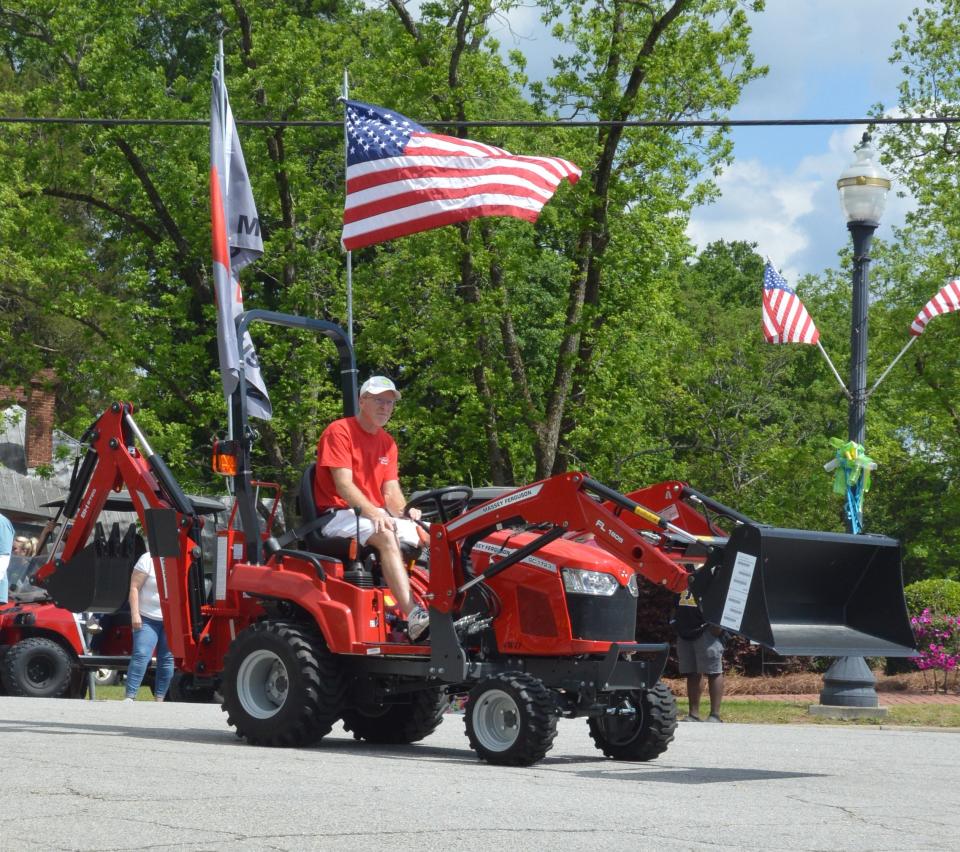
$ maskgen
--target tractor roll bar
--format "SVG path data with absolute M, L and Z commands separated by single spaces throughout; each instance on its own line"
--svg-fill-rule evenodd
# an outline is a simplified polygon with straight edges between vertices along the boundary
M 340 359 L 341 385 L 344 416 L 354 416 L 357 410 L 357 373 L 353 349 L 343 328 L 331 322 L 277 312 L 255 309 L 240 314 L 236 319 L 238 344 L 241 348 L 240 369 L 241 384 L 244 382 L 242 347 L 243 336 L 250 324 L 256 321 L 293 328 L 301 328 L 315 331 L 329 338 L 336 346 Z
M 327 321 L 270 311 L 255 309 L 244 312 L 236 317 L 237 343 L 239 350 L 239 380 L 231 398 L 231 410 L 235 433 L 233 437 L 236 442 L 237 472 L 233 477 L 235 498 L 238 504 L 246 545 L 246 558 L 249 563 L 262 564 L 264 548 L 259 532 L 259 518 L 256 510 L 250 456 L 254 434 L 248 423 L 247 383 L 244 369 L 243 340 L 249 325 L 257 321 L 277 325 L 314 331 L 329 338 L 336 346 L 339 356 L 344 416 L 354 416 L 357 411 L 357 373 L 353 348 L 343 328 Z

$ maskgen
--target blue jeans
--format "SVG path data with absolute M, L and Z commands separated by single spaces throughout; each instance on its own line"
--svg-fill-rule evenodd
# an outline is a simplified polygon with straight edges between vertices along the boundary
M 135 698 L 140 687 L 154 651 L 156 649 L 157 664 L 154 691 L 155 697 L 165 697 L 174 673 L 174 657 L 168 646 L 162 621 L 148 618 L 142 616 L 142 629 L 133 631 L 133 651 L 126 678 L 126 697 Z

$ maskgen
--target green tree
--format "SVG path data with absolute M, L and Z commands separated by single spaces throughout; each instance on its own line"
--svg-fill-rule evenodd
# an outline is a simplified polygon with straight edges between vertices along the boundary
M 521 152 L 564 154 L 580 164 L 585 175 L 574 191 L 561 190 L 535 226 L 497 220 L 460 226 L 457 242 L 450 233 L 421 235 L 367 254 L 359 260 L 396 293 L 452 331 L 437 341 L 446 351 L 433 350 L 423 318 L 413 321 L 422 341 L 411 340 L 409 361 L 419 353 L 418 374 L 431 377 L 422 400 L 433 417 L 442 405 L 446 430 L 486 448 L 486 470 L 467 471 L 502 483 L 549 475 L 574 463 L 602 471 L 616 470 L 634 449 L 654 441 L 661 421 L 650 413 L 649 393 L 665 370 L 653 341 L 670 334 L 677 270 L 689 251 L 683 230 L 690 207 L 710 194 L 707 178 L 731 153 L 723 132 L 630 131 L 618 122 L 647 117 L 685 118 L 729 109 L 747 81 L 757 75 L 747 45 L 748 26 L 738 3 L 712 2 L 543 4 L 547 20 L 569 16 L 554 32 L 573 49 L 572 57 L 554 60 L 557 73 L 547 83 L 534 86 L 534 104 L 524 103 L 515 85 L 524 80 L 491 61 L 486 22 L 512 4 L 448 2 L 426 4 L 415 21 L 402 2 L 390 3 L 413 46 L 414 63 L 399 74 L 404 92 L 431 91 L 430 109 L 417 120 L 491 117 L 542 118 L 557 110 L 567 115 L 587 110 L 610 125 L 560 138 L 518 130 L 492 131 L 478 138 Z M 400 340 L 413 318 L 401 308 L 375 326 L 378 335 Z M 418 422 L 419 434 L 437 432 Z
M 960 496 L 956 483 L 960 456 L 960 413 L 955 402 L 960 391 L 960 323 L 956 314 L 934 319 L 871 399 L 871 431 L 878 419 L 885 425 L 885 453 L 889 460 L 883 488 L 871 497 L 871 504 L 884 513 L 887 528 L 907 541 L 906 577 L 958 577 Z M 871 310 L 871 335 L 885 367 L 907 341 L 909 324 L 920 309 L 960 267 L 960 215 L 956 208 L 958 149 L 955 124 L 936 125 L 899 125 L 886 129 L 880 140 L 885 158 L 898 184 L 909 190 L 917 205 L 885 256 L 885 278 Z M 903 77 L 899 91 L 899 108 L 906 114 L 955 118 L 960 115 L 960 46 L 960 2 L 948 1 L 915 10 L 902 28 L 890 61 L 900 66 Z

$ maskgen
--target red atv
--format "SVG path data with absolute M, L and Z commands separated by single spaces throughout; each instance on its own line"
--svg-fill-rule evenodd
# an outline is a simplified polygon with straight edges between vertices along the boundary
M 84 697 L 90 680 L 84 675 L 102 668 L 125 669 L 128 664 L 131 646 L 130 617 L 115 613 L 103 626 L 93 614 L 72 612 L 55 605 L 46 591 L 31 582 L 35 569 L 45 561 L 45 557 L 12 557 L 8 571 L 11 591 L 9 604 L 0 605 L 0 687 L 6 694 L 27 697 Z
M 74 612 L 56 605 L 46 589 L 34 583 L 36 570 L 48 560 L 49 556 L 25 557 L 13 556 L 8 567 L 10 589 L 9 604 L 0 604 L 0 692 L 15 696 L 81 698 L 95 692 L 96 685 L 107 685 L 128 668 L 132 646 L 131 619 L 127 602 L 110 612 Z M 132 565 L 146 548 L 134 525 L 114 522 L 109 536 L 98 523 L 92 545 L 102 554 L 110 553 Z M 196 689 L 192 675 L 177 671 L 168 693 L 168 700 L 208 701 L 213 699 L 216 685 L 211 683 Z M 135 511 L 128 494 L 116 494 L 107 501 L 104 510 L 133 516 Z M 193 497 L 197 510 L 214 516 L 226 508 L 219 502 Z M 143 682 L 150 689 L 153 684 L 153 662 Z M 215 530 L 211 528 L 210 545 L 215 547 Z M 126 527 L 127 535 L 120 536 L 120 527 Z

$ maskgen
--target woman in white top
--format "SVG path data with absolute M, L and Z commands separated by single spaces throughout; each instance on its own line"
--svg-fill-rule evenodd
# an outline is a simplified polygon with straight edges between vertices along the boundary
M 131 576 L 129 599 L 133 637 L 133 652 L 126 676 L 126 702 L 135 699 L 155 649 L 157 662 L 154 692 L 156 701 L 163 701 L 172 679 L 174 670 L 174 659 L 168 645 L 164 629 L 162 612 L 155 573 L 154 562 L 149 552 L 145 552 L 135 564 Z

